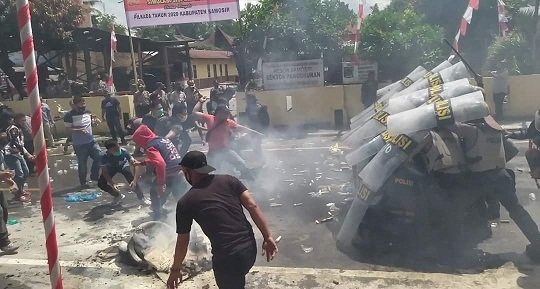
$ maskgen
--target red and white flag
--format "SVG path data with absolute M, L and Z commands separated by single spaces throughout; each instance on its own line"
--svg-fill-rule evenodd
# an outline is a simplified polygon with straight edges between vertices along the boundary
M 498 0 L 498 10 L 499 26 L 500 32 L 502 36 L 505 36 L 508 31 L 509 31 L 508 24 L 508 19 L 507 15 L 506 6 L 503 0 Z
M 117 52 L 117 39 L 115 34 L 114 25 L 113 25 L 111 29 L 111 37 L 110 41 L 111 49 L 111 60 L 109 70 L 109 77 L 107 80 L 107 88 L 109 92 L 114 93 L 115 91 L 114 85 L 113 70 L 113 64 L 115 61 L 115 52 Z
M 459 41 L 461 36 L 465 36 L 467 32 L 468 25 L 471 24 L 474 10 L 479 10 L 480 0 L 469 0 L 469 3 L 463 16 L 461 20 L 459 30 L 455 36 L 453 45 L 456 51 L 459 51 Z
M 365 13 L 364 9 L 366 4 L 364 0 L 359 0 L 359 4 L 358 15 L 356 30 L 355 41 L 354 47 L 353 62 L 356 64 L 360 64 L 360 59 L 357 53 L 358 47 L 359 41 L 360 43 L 361 34 L 361 30 L 363 21 L 365 18 Z

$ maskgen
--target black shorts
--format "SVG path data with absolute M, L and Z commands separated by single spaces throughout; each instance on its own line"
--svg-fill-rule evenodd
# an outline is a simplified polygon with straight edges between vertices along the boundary
M 255 263 L 257 252 L 256 243 L 254 245 L 240 252 L 217 261 L 213 261 L 213 269 L 216 282 L 219 289 L 245 289 L 245 275 L 248 273 Z

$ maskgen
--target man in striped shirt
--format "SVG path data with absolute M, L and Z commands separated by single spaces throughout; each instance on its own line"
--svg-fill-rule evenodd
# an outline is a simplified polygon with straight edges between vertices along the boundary
M 81 97 L 75 97 L 73 101 L 75 107 L 64 116 L 65 126 L 71 134 L 73 143 L 74 151 L 77 157 L 78 163 L 78 171 L 80 184 L 82 188 L 88 188 L 87 179 L 87 167 L 88 157 L 92 158 L 93 161 L 90 174 L 90 180 L 97 181 L 99 177 L 101 153 L 100 149 L 94 138 L 92 130 L 92 116 L 90 111 L 86 109 L 85 100 Z

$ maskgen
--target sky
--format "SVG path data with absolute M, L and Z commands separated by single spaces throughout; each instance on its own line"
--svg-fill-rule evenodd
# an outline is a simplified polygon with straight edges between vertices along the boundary
M 123 3 L 118 0 L 101 0 L 101 3 L 96 3 L 95 5 L 96 9 L 101 10 L 105 9 L 104 13 L 116 15 L 119 23 L 126 25 L 126 21 L 124 11 Z M 377 3 L 381 9 L 382 8 L 389 4 L 392 0 L 366 0 L 367 7 L 370 7 Z M 348 4 L 350 8 L 357 12 L 359 0 L 341 0 Z M 240 0 L 240 5 L 242 9 L 247 3 L 255 3 L 259 0 Z

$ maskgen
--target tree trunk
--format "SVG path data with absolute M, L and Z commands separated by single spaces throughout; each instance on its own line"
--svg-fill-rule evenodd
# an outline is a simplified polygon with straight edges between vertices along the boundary
M 72 70 L 70 73 L 70 79 L 75 80 L 77 80 L 78 76 L 78 52 L 76 49 L 71 51 L 71 58 L 72 62 L 71 64 Z

